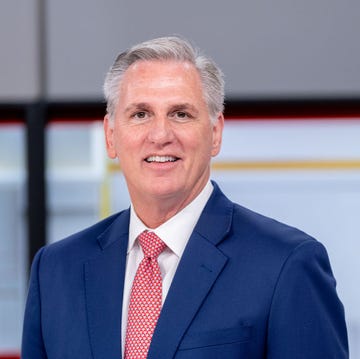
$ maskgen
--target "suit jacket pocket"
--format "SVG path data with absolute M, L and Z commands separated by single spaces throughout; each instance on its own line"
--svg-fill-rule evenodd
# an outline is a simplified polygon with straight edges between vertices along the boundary
M 208 331 L 199 333 L 193 333 L 185 335 L 180 345 L 179 350 L 183 350 L 192 349 L 203 347 L 220 345 L 236 343 L 249 341 L 251 337 L 251 326 L 247 325 L 242 325 L 237 327 L 231 328 L 212 331 Z

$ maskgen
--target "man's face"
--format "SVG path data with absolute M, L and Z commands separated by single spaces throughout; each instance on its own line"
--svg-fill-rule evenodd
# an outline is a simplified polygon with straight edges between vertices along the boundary
M 169 61 L 140 61 L 132 65 L 125 73 L 120 85 L 120 95 L 113 122 L 106 116 L 104 121 L 108 155 L 112 158 L 118 158 L 125 176 L 131 198 L 134 204 L 149 201 L 172 201 L 182 208 L 192 201 L 202 189 L 209 178 L 211 157 L 217 155 L 220 149 L 223 124 L 223 117 L 220 113 L 214 126 L 211 122 L 207 106 L 203 96 L 202 87 L 199 75 L 192 64 Z

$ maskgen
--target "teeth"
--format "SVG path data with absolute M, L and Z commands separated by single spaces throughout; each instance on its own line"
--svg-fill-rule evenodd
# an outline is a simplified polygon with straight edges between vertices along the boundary
M 172 162 L 176 161 L 177 158 L 176 157 L 168 156 L 151 156 L 145 159 L 147 160 L 145 161 L 150 162 L 160 162 L 158 163 Z

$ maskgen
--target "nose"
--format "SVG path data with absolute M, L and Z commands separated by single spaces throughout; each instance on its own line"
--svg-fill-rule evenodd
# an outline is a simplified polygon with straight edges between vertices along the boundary
M 174 137 L 173 129 L 169 120 L 166 116 L 154 116 L 149 126 L 148 136 L 148 140 L 153 143 L 163 145 L 165 145 L 172 142 Z

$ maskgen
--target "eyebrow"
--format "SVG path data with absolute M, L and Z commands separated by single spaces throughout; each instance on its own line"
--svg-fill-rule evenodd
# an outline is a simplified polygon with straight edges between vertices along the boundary
M 146 103 L 141 102 L 139 103 L 133 103 L 126 107 L 124 111 L 125 113 L 130 112 L 132 111 L 141 109 L 142 110 L 149 110 L 151 106 L 150 105 Z
M 175 104 L 171 106 L 170 107 L 170 111 L 177 111 L 188 110 L 196 114 L 200 113 L 199 112 L 199 110 L 193 105 L 189 103 L 181 103 L 179 104 Z
M 171 105 L 168 110 L 169 111 L 171 112 L 176 111 L 188 110 L 198 115 L 199 111 L 195 106 L 191 104 L 186 102 L 187 103 L 180 103 Z M 151 105 L 147 103 L 143 102 L 138 102 L 140 103 L 133 103 L 126 107 L 124 111 L 126 113 L 131 112 L 135 110 L 149 110 L 151 109 Z

